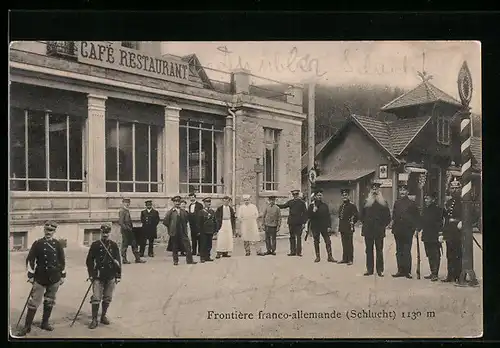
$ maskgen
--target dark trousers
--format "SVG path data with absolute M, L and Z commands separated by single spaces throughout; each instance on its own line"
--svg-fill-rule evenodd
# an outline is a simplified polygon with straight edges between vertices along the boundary
M 193 256 L 191 252 L 190 243 L 189 239 L 187 235 L 187 234 L 177 232 L 175 236 L 171 236 L 172 244 L 172 249 L 173 259 L 174 263 L 178 263 L 179 258 L 178 255 L 179 250 L 182 244 L 186 252 L 186 261 L 189 263 L 193 262 Z
M 153 249 L 154 245 L 154 235 L 148 234 L 143 234 L 142 238 L 140 242 L 140 246 L 139 251 L 141 257 L 144 256 L 146 245 L 147 242 L 148 244 L 148 256 L 150 256 L 154 255 Z
M 290 249 L 290 253 L 293 254 L 298 255 L 302 254 L 302 246 L 301 242 L 302 242 L 301 238 L 303 225 L 302 224 L 298 224 L 294 225 L 289 224 L 289 233 Z
M 458 280 L 462 269 L 462 244 L 460 239 L 447 240 L 446 243 L 447 269 L 448 275 L 447 273 L 447 278 L 452 278 L 450 279 Z
M 191 245 L 192 243 L 192 254 L 194 255 L 201 254 L 200 247 L 201 249 L 201 244 L 199 232 L 196 225 L 193 223 L 192 225 L 190 222 Z
M 131 246 L 134 256 L 138 257 L 138 251 L 136 239 L 134 234 L 133 231 L 122 231 L 122 240 L 121 251 L 121 255 L 124 260 L 127 260 L 127 250 L 129 246 Z
M 374 269 L 374 252 L 373 250 L 375 246 L 376 258 L 376 267 L 377 273 L 382 273 L 384 270 L 383 246 L 384 242 L 384 237 L 375 238 L 371 237 L 365 237 L 365 244 L 366 260 L 366 264 L 367 272 L 373 273 Z
M 202 233 L 200 234 L 199 247 L 200 259 L 202 260 L 206 260 L 210 259 L 210 256 L 212 248 L 212 244 L 213 234 Z
M 276 245 L 277 227 L 273 226 L 265 226 L 265 240 L 267 252 L 275 252 L 276 250 Z
M 398 273 L 403 274 L 411 274 L 412 262 L 411 251 L 413 238 L 413 234 L 404 234 L 400 235 L 395 235 L 396 249 L 396 257 L 397 263 Z
M 431 242 L 424 242 L 424 246 L 426 255 L 428 259 L 430 270 L 432 275 L 438 276 L 439 271 L 441 254 L 440 248 L 441 244 L 437 241 L 433 241 Z
M 351 262 L 353 262 L 353 255 L 354 251 L 353 242 L 353 233 L 351 232 L 341 232 L 341 240 L 343 252 L 342 261 Z

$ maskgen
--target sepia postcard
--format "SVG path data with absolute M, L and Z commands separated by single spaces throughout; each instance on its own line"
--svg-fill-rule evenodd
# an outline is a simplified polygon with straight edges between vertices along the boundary
M 13 41 L 9 50 L 9 330 L 12 339 L 241 338 L 467 338 L 483 336 L 481 43 L 476 41 L 273 41 L 251 42 L 105 41 Z

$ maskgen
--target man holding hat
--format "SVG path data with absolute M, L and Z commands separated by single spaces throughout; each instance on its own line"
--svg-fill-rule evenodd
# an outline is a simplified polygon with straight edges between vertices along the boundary
M 442 282 L 449 282 L 458 281 L 462 268 L 462 239 L 461 241 L 462 217 L 461 186 L 459 181 L 455 178 L 450 184 L 450 188 L 451 198 L 446 202 L 444 212 L 444 221 L 443 236 L 446 243 L 447 271 L 447 277 Z
M 148 257 L 154 257 L 154 241 L 157 236 L 157 226 L 160 221 L 159 212 L 153 208 L 152 200 L 145 200 L 146 209 L 141 211 L 142 237 L 140 243 L 140 256 L 144 257 L 146 242 L 148 242 Z
M 415 232 L 418 229 L 420 216 L 419 210 L 415 202 L 409 199 L 408 194 L 408 189 L 406 184 L 399 184 L 399 198 L 394 202 L 393 211 L 393 217 L 392 232 L 394 236 L 396 245 L 397 273 L 392 275 L 394 277 L 404 277 L 411 279 L 412 258 L 411 253 L 412 243 Z
M 216 258 L 225 257 L 230 257 L 229 253 L 233 251 L 234 243 L 233 238 L 236 234 L 236 215 L 234 210 L 229 204 L 231 199 L 228 195 L 223 198 L 223 205 L 218 207 L 215 213 L 217 224 L 216 231 L 217 229 L 217 242 L 216 246 L 217 252 Z
M 381 182 L 374 181 L 371 186 L 371 190 L 361 210 L 362 234 L 365 240 L 366 264 L 367 271 L 363 275 L 368 276 L 373 275 L 374 271 L 374 246 L 376 254 L 376 268 L 378 276 L 383 277 L 384 268 L 383 245 L 386 232 L 386 228 L 389 224 L 391 220 L 391 216 L 387 201 L 385 200 L 380 191 Z
M 342 260 L 338 263 L 346 263 L 349 265 L 353 265 L 353 255 L 354 251 L 353 242 L 354 226 L 358 219 L 358 210 L 355 204 L 350 201 L 349 196 L 350 190 L 346 188 L 341 189 L 342 203 L 339 209 L 339 231 L 341 235 L 343 253 Z
M 330 236 L 331 230 L 331 218 L 328 205 L 322 201 L 323 193 L 322 195 L 323 189 L 316 189 L 314 197 L 314 202 L 309 205 L 308 214 L 309 224 L 313 235 L 316 258 L 314 262 L 320 262 L 320 253 L 319 244 L 321 235 L 323 238 L 326 246 L 328 262 L 335 262 L 335 261 L 332 255 L 332 250 Z
M 269 205 L 265 209 L 262 216 L 263 226 L 265 232 L 265 236 L 266 246 L 267 251 L 264 255 L 276 255 L 276 237 L 281 225 L 281 212 L 279 207 L 275 204 L 276 196 L 271 196 L 267 199 L 269 200 Z
M 290 252 L 287 256 L 302 256 L 302 250 L 301 237 L 304 225 L 307 219 L 307 210 L 305 202 L 300 198 L 300 190 L 295 189 L 291 191 L 292 195 L 292 199 L 283 204 L 276 204 L 280 209 L 284 209 L 289 208 L 288 224 L 289 230 Z
M 178 266 L 178 257 L 179 247 L 182 243 L 186 252 L 186 260 L 187 264 L 196 264 L 197 262 L 193 261 L 193 256 L 191 251 L 187 228 L 188 220 L 187 212 L 180 208 L 181 200 L 181 196 L 175 196 L 171 199 L 175 206 L 167 212 L 163 221 L 163 224 L 167 227 L 168 233 L 172 242 L 173 264 Z
M 112 299 L 115 286 L 121 279 L 121 269 L 120 252 L 117 244 L 109 238 L 111 228 L 111 224 L 103 224 L 100 229 L 101 231 L 101 239 L 92 243 L 89 249 L 86 260 L 86 264 L 89 278 L 92 282 L 93 286 L 93 294 L 91 298 L 92 321 L 89 325 L 89 329 L 95 329 L 98 325 L 97 319 L 100 305 L 102 300 L 102 309 L 100 322 L 105 325 L 109 325 L 110 323 L 106 316 L 110 304 Z
M 440 264 L 441 252 L 441 243 L 439 240 L 443 225 L 443 211 L 437 204 L 437 193 L 426 194 L 424 200 L 425 206 L 422 212 L 420 230 L 422 234 L 422 238 L 431 273 L 427 276 L 424 276 L 425 279 L 429 279 L 432 281 L 437 281 Z
M 28 281 L 33 284 L 32 292 L 27 304 L 27 312 L 25 321 L 25 325 L 17 335 L 24 336 L 31 331 L 31 325 L 37 310 L 43 299 L 43 311 L 41 327 L 44 330 L 53 331 L 53 327 L 49 324 L 49 321 L 56 298 L 59 286 L 63 284 L 66 276 L 65 265 L 65 255 L 64 250 L 59 241 L 53 238 L 57 225 L 54 221 L 47 221 L 44 225 L 44 237 L 35 241 L 32 245 L 26 260 L 26 265 L 28 272 Z
M 211 198 L 208 197 L 203 199 L 204 207 L 198 214 L 199 218 L 200 246 L 199 244 L 200 258 L 200 263 L 215 261 L 211 258 L 212 242 L 213 236 L 216 232 L 216 228 L 217 224 L 215 217 L 215 211 L 211 207 Z
M 130 198 L 123 198 L 122 202 L 122 206 L 119 212 L 119 220 L 120 230 L 122 237 L 122 244 L 121 251 L 123 262 L 123 264 L 127 264 L 131 263 L 127 259 L 127 250 L 130 245 L 134 254 L 136 263 L 143 263 L 147 262 L 141 259 L 138 251 L 137 242 L 135 237 L 133 233 L 133 226 L 131 217 L 129 209 L 130 203 Z

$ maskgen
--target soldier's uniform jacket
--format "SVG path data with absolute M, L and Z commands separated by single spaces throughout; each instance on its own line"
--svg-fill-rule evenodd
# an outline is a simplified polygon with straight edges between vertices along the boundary
M 204 208 L 199 212 L 200 220 L 199 227 L 200 225 L 200 233 L 209 234 L 214 234 L 217 232 L 216 227 L 217 229 L 217 224 L 215 216 L 215 212 L 214 210 L 210 208 L 208 209 Z
M 308 210 L 307 215 L 309 219 L 309 225 L 312 231 L 323 232 L 330 228 L 331 228 L 331 218 L 328 206 L 325 202 L 314 202 L 314 204 L 310 204 Z M 314 211 L 314 206 L 318 207 L 316 211 Z
M 443 230 L 443 236 L 446 240 L 459 239 L 461 238 L 461 233 L 457 226 L 459 221 L 461 221 L 462 217 L 462 208 L 461 199 L 451 198 L 446 202 L 444 212 L 443 210 L 445 220 L 445 224 Z M 456 221 L 449 221 L 453 219 Z
M 421 220 L 422 238 L 422 242 L 438 242 L 439 232 L 441 232 L 443 227 L 443 211 L 440 207 L 435 204 L 432 204 L 423 208 Z
M 93 242 L 90 247 L 86 260 L 86 264 L 89 277 L 101 280 L 109 280 L 115 278 L 121 278 L 121 262 L 119 249 L 117 243 L 109 239 L 107 240 L 98 240 Z M 105 246 L 113 257 L 112 259 L 104 247 Z M 117 265 L 113 260 L 114 259 L 118 261 L 120 265 Z
M 148 237 L 152 237 L 157 238 L 157 225 L 159 224 L 160 220 L 159 214 L 157 210 L 153 209 L 152 208 L 150 212 L 146 209 L 142 211 L 141 212 L 141 216 L 142 230 L 145 236 Z
M 35 241 L 32 246 L 26 259 L 26 263 L 28 270 L 28 278 L 33 279 L 39 284 L 45 286 L 57 283 L 62 278 L 66 277 L 65 264 L 65 256 L 63 248 L 58 240 L 51 238 L 42 238 Z
M 132 220 L 130 214 L 129 210 L 122 207 L 119 211 L 119 223 L 121 230 L 122 233 L 127 232 L 131 232 L 133 228 Z
M 358 220 L 358 210 L 355 204 L 349 201 L 342 203 L 339 209 L 339 232 L 344 233 L 353 233 L 353 226 Z
M 414 201 L 410 200 L 407 196 L 397 200 L 394 204 L 393 213 L 393 220 L 392 233 L 396 235 L 404 235 L 413 234 L 416 229 L 418 228 L 420 215 L 418 208 Z
M 305 203 L 302 199 L 298 198 L 296 199 L 292 199 L 283 204 L 275 204 L 281 209 L 289 208 L 289 215 L 287 221 L 289 225 L 303 225 L 306 221 L 308 217 L 307 214 L 307 208 Z

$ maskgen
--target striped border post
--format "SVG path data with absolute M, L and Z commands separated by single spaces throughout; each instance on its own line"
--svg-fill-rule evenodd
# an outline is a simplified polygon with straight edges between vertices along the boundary
M 472 159 L 470 147 L 471 145 L 471 122 L 469 105 L 473 91 L 471 74 L 466 62 L 464 62 L 460 70 L 458 78 L 458 88 L 463 108 L 461 116 L 460 130 L 461 150 L 461 176 L 462 224 L 462 269 L 457 286 L 477 286 L 478 282 L 473 267 L 473 240 L 471 214 L 472 210 L 471 183 Z

